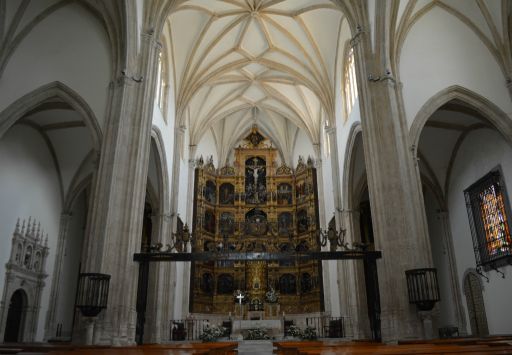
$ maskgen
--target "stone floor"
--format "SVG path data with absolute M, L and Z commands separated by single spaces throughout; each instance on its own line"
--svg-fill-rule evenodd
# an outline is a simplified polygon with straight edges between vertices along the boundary
M 273 353 L 273 345 L 271 340 L 247 340 L 239 342 L 238 348 L 238 355 L 264 355 Z

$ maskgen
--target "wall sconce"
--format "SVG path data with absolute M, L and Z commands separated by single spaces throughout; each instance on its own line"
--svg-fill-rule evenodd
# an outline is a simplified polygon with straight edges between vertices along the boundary
M 342 249 L 349 250 L 348 242 L 345 242 L 345 238 L 346 230 L 342 229 L 337 232 L 333 226 L 329 226 L 328 231 L 322 231 L 320 228 L 316 231 L 319 244 L 323 247 L 327 245 L 327 241 L 329 241 L 330 249 L 331 252 L 335 252 L 338 246 L 342 248 Z

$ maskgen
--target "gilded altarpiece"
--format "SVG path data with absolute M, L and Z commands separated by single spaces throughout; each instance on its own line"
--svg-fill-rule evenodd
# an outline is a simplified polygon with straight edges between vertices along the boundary
M 318 227 L 318 203 L 316 171 L 311 161 L 305 162 L 300 158 L 295 170 L 277 163 L 278 152 L 259 132 L 255 127 L 243 144 L 235 149 L 234 165 L 216 169 L 211 160 L 199 160 L 195 172 L 194 217 L 195 243 L 193 247 L 195 251 L 210 251 L 287 252 L 313 250 L 320 251 L 315 232 Z M 234 291 L 241 290 L 248 295 L 247 304 L 264 306 L 267 301 L 266 294 L 271 288 L 279 293 L 278 303 L 280 311 L 288 314 L 323 311 L 321 261 L 310 261 L 281 260 L 277 261 L 246 261 L 242 262 L 218 261 L 192 262 L 190 311 L 194 313 L 235 313 Z M 246 312 L 252 307 L 245 307 Z

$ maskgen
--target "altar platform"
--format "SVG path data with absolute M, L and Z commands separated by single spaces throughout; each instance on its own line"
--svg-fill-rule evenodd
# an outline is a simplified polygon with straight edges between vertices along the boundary
M 252 329 L 261 329 L 265 330 L 267 334 L 271 337 L 278 338 L 282 338 L 284 335 L 284 324 L 282 319 L 261 319 L 259 320 L 234 320 L 232 326 L 232 337 L 235 339 L 241 338 L 242 335 L 245 335 L 246 331 Z

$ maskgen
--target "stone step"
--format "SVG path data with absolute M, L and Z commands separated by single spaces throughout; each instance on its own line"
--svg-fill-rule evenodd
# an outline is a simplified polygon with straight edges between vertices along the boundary
M 247 340 L 239 342 L 238 348 L 238 355 L 258 355 L 273 354 L 273 346 L 272 341 L 268 340 Z

